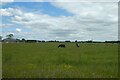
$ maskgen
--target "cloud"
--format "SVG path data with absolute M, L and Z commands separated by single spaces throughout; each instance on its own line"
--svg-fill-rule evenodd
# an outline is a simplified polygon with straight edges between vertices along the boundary
M 20 28 L 16 28 L 16 32 L 21 32 L 22 30 Z
M 3 16 L 11 16 L 13 15 L 9 12 L 5 10 L 7 9 L 0 9 L 0 14 Z
M 35 2 L 33 1 L 38 2 L 118 2 L 120 0 L 30 0 L 31 2 Z M 23 0 L 27 2 L 29 0 Z
M 15 24 L 0 24 L 0 28 L 9 27 L 13 26 Z
M 0 9 L 0 12 L 1 16 L 8 16 L 19 15 L 23 14 L 22 11 L 16 8 L 6 8 L 4 9 Z
M 1 0 L 1 2 L 13 2 L 15 0 Z
M 0 6 L 6 5 L 7 4 L 11 2 L 14 2 L 14 0 L 0 0 Z
M 113 3 L 107 2 L 109 3 L 99 2 L 100 3 L 92 2 L 82 2 L 84 3 L 79 2 L 75 3 L 77 2 L 67 2 L 67 5 L 66 2 L 52 2 L 51 4 L 55 6 L 56 7 L 64 9 L 69 12 L 74 14 L 78 16 L 78 15 L 82 17 L 83 15 L 83 18 L 100 18 L 98 19 L 104 18 L 115 17 L 116 19 L 117 15 L 116 16 L 118 9 L 117 11 L 118 7 L 118 3 Z
M 103 31 L 105 29 L 101 28 L 86 28 L 87 31 Z
M 66 39 L 73 40 L 86 40 L 90 39 L 97 40 L 117 40 L 118 27 L 117 24 L 118 19 L 117 18 L 117 12 L 118 6 L 117 8 L 117 3 L 78 3 L 67 3 L 67 4 L 63 2 L 53 2 L 52 5 L 58 8 L 64 9 L 65 10 L 69 12 L 75 14 L 72 16 L 51 16 L 48 14 L 37 14 L 30 12 L 26 12 L 20 9 L 10 8 L 3 9 L 3 11 L 6 12 L 10 13 L 12 15 L 11 17 L 11 21 L 12 23 L 22 25 L 22 26 L 31 30 L 29 33 L 31 35 L 25 35 L 28 34 L 21 31 L 23 30 L 17 29 L 15 30 L 20 32 L 17 35 L 24 37 L 28 39 L 54 40 L 68 40 Z M 5 13 L 3 15 L 4 17 Z
M 120 0 L 51 0 L 54 2 L 118 2 Z
M 55 37 L 67 37 L 71 35 L 72 34 L 76 34 L 77 32 L 76 28 L 75 30 L 71 29 L 54 29 L 56 30 L 52 30 L 50 34 L 52 34 L 54 38 Z

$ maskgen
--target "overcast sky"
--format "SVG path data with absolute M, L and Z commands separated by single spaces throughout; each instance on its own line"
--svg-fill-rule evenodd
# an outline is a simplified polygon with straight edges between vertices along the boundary
M 97 40 L 101 41 L 110 40 L 118 40 L 118 3 L 116 2 L 60 2 L 54 1 L 56 2 L 12 2 L 0 4 L 2 7 L 0 10 L 1 15 L 2 19 L 2 23 L 0 23 L 0 31 L 2 31 L 2 35 L 4 36 L 10 33 L 13 33 L 16 39 L 17 38 L 33 39 L 44 40 Z

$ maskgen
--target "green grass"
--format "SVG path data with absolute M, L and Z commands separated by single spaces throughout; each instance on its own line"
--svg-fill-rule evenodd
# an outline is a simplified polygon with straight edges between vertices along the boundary
M 2 77 L 2 44 L 0 42 L 0 80 Z
M 66 48 L 58 48 L 56 47 L 60 44 L 58 43 L 3 43 L 2 47 L 3 47 L 2 51 L 3 65 L 3 78 L 113 78 L 117 77 L 118 65 L 118 45 L 116 44 L 106 44 L 108 45 L 102 44 L 80 44 L 80 46 L 78 49 L 75 45 L 75 43 L 64 43 L 66 44 Z

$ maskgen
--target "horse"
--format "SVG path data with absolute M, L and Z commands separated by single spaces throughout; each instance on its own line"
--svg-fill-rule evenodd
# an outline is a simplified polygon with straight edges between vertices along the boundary
M 62 47 L 60 48 L 65 48 L 65 44 L 61 44 L 57 46 L 59 47 L 57 48 Z
M 76 43 L 76 47 L 80 47 L 78 43 Z

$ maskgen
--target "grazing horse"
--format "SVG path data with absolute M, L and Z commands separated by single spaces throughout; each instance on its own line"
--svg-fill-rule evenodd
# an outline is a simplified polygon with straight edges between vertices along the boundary
M 76 47 L 80 47 L 78 43 L 76 43 Z
M 61 44 L 57 47 L 60 48 L 58 47 L 65 48 L 65 44 Z

